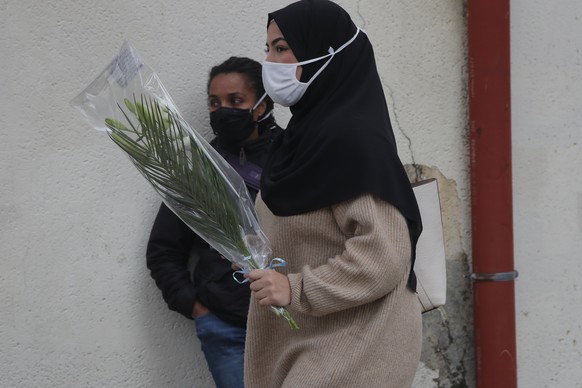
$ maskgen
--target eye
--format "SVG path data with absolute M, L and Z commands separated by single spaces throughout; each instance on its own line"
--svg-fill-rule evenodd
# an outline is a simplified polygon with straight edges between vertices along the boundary
M 282 53 L 288 50 L 289 48 L 287 46 L 277 45 L 275 48 L 276 52 L 278 53 Z
M 282 53 L 289 50 L 289 47 L 285 45 L 279 45 L 281 44 L 274 46 L 274 49 L 276 53 Z M 269 46 L 267 44 L 264 50 L 267 55 L 270 51 Z
M 219 100 L 215 98 L 212 98 L 208 100 L 208 108 L 211 109 L 216 109 L 220 107 L 221 105 Z
M 234 106 L 236 106 L 244 103 L 244 99 L 243 99 L 240 97 L 233 97 L 231 100 L 231 104 Z

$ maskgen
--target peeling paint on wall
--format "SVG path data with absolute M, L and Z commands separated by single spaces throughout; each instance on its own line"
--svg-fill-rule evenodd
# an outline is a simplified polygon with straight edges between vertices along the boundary
M 446 305 L 423 315 L 423 347 L 421 361 L 413 387 L 456 388 L 474 387 L 473 315 L 471 286 L 468 276 L 470 269 L 468 255 L 462 248 L 463 233 L 461 228 L 462 206 L 455 180 L 447 179 L 436 167 L 420 165 L 405 165 L 411 180 L 437 179 L 439 187 L 447 264 L 447 301 Z M 427 376 L 433 376 L 431 385 L 427 385 Z

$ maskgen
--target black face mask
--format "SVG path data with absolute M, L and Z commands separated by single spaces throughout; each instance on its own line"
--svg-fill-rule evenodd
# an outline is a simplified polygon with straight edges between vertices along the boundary
M 230 146 L 238 146 L 247 139 L 248 139 L 256 127 L 256 123 L 253 119 L 252 110 L 222 107 L 210 113 L 210 124 L 214 133 L 218 138 L 221 143 Z

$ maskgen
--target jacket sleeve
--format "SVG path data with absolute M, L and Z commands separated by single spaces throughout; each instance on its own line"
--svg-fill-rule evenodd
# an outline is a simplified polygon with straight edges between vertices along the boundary
M 147 246 L 146 257 L 147 266 L 157 286 L 162 292 L 163 298 L 170 309 L 179 313 L 192 320 L 192 311 L 198 292 L 191 279 L 191 274 L 188 268 L 188 261 L 192 250 L 205 243 L 169 209 L 166 205 L 162 203 L 153 225 Z
M 343 252 L 327 260 L 325 264 L 315 267 L 305 265 L 300 273 L 288 274 L 292 292 L 292 298 L 290 308 L 310 315 L 321 316 L 372 302 L 392 292 L 402 281 L 406 281 L 411 263 L 411 244 L 406 220 L 397 209 L 388 203 L 368 194 L 355 200 L 349 201 L 333 206 L 332 211 L 338 227 L 346 237 Z

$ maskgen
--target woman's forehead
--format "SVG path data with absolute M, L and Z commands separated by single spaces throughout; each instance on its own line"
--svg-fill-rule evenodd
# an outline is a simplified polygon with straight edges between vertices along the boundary
M 249 93 L 254 94 L 247 77 L 240 73 L 232 72 L 230 73 L 221 73 L 215 76 L 210 83 L 209 88 L 209 94 L 213 95 L 240 93 L 245 94 Z

